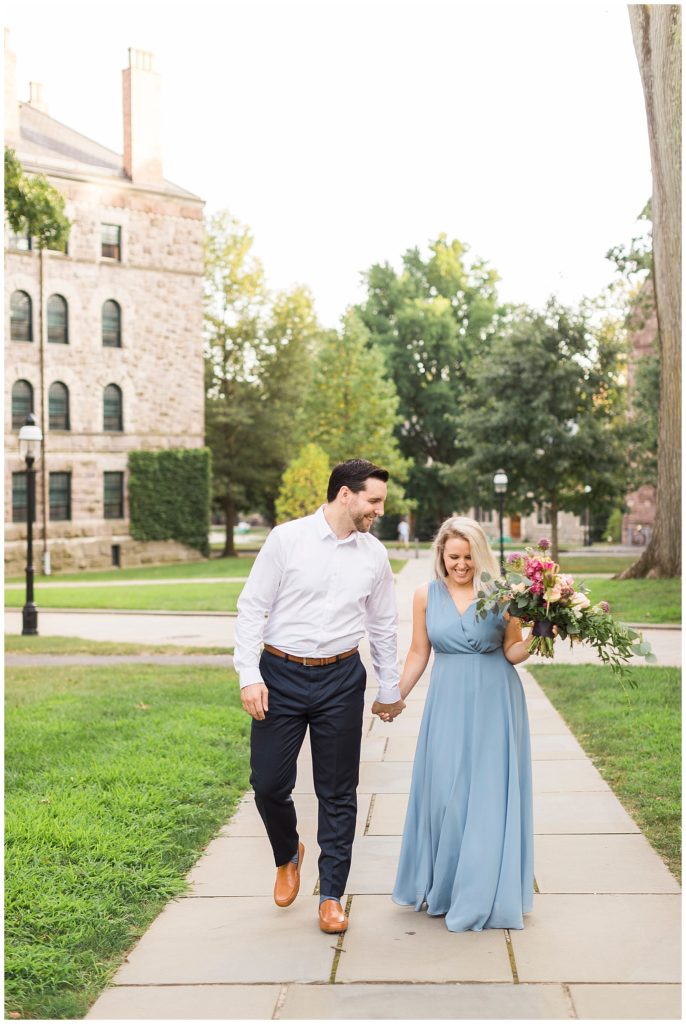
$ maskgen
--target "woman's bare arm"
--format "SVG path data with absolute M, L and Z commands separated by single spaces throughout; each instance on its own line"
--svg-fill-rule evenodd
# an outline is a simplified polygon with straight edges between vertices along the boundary
M 403 699 L 407 697 L 423 673 L 428 662 L 431 650 L 431 646 L 426 627 L 426 614 L 428 595 L 428 584 L 424 584 L 416 590 L 413 599 L 413 628 L 412 639 L 400 679 L 400 692 Z

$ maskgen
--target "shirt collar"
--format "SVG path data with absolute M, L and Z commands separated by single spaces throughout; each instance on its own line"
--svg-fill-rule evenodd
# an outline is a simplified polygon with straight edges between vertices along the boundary
M 338 543 L 356 542 L 357 538 L 357 531 L 352 531 L 351 535 L 345 538 L 339 539 L 334 532 L 328 522 L 324 514 L 324 504 L 314 514 L 313 518 L 317 533 L 321 540 L 327 537 L 331 537 Z

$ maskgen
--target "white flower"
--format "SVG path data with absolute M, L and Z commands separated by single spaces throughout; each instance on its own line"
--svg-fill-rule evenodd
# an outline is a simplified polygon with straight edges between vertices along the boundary
M 517 594 L 521 594 L 525 592 L 527 588 L 527 584 L 523 581 L 513 585 L 511 589 L 513 593 Z

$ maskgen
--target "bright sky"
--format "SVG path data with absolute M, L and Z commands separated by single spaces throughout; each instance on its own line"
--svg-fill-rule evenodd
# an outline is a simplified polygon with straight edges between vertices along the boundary
M 445 232 L 464 241 L 501 274 L 501 298 L 541 306 L 552 292 L 568 303 L 599 292 L 614 276 L 604 255 L 611 246 L 629 240 L 652 186 L 643 99 L 625 4 L 532 5 L 385 0 L 227 0 L 181 4 L 151 0 L 110 3 L 9 0 L 5 17 L 17 59 L 18 97 L 27 100 L 29 80 L 44 83 L 50 115 L 121 153 L 121 78 L 129 46 L 154 51 L 162 78 L 165 177 L 204 197 L 209 211 L 225 207 L 251 228 L 272 289 L 303 283 L 311 287 L 322 322 L 334 326 L 347 305 L 363 297 L 359 275 L 374 262 L 388 261 L 398 266 L 403 251 Z

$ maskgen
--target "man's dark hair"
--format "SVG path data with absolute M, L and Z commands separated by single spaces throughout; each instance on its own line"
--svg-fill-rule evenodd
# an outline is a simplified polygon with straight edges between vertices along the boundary
M 366 460 L 360 459 L 352 459 L 335 466 L 329 479 L 327 493 L 327 502 L 333 502 L 342 487 L 346 486 L 355 493 L 365 489 L 366 480 L 372 477 L 387 483 L 389 476 L 389 472 Z

